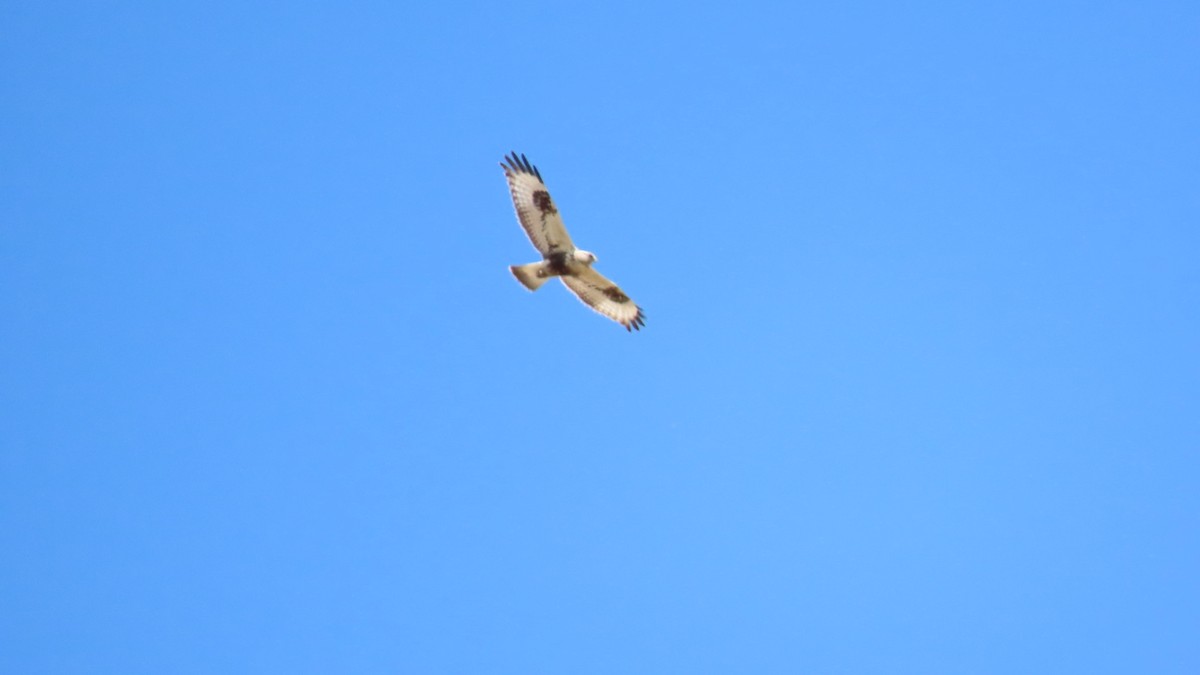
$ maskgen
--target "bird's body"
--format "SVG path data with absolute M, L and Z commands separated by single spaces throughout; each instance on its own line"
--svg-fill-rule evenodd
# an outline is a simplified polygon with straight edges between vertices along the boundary
M 576 248 L 567 233 L 561 217 L 538 171 L 524 156 L 513 153 L 501 164 L 507 179 L 518 219 L 533 245 L 544 256 L 542 261 L 509 268 L 520 283 L 534 292 L 550 278 L 559 277 L 571 292 L 592 309 L 624 326 L 628 330 L 639 329 L 644 323 L 644 313 L 620 288 L 591 268 L 597 258 L 593 253 Z

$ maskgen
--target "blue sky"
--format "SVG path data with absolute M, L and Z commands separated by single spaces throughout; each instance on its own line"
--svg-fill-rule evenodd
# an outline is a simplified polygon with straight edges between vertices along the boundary
M 0 531 L 0 671 L 16 673 L 730 673 L 1192 673 L 1200 671 L 1200 315 L 1200 46 L 1196 3 L 620 3 L 5 3 L 0 9 Z M 529 295 L 505 268 L 537 258 L 515 222 L 498 161 L 515 149 L 539 165 L 575 239 L 647 311 L 647 328 L 633 335 L 587 310 L 556 283 Z

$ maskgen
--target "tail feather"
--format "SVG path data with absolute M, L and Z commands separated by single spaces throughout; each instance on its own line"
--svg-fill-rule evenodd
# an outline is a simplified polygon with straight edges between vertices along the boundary
M 545 263 L 544 262 L 533 263 L 516 266 L 510 266 L 510 270 L 520 283 L 526 287 L 529 291 L 535 291 L 543 285 L 548 279 L 549 275 L 545 274 Z

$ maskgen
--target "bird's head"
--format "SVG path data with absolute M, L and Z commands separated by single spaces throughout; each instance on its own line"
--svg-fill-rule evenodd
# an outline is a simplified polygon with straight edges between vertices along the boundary
M 573 254 L 573 256 L 576 261 L 589 266 L 597 260 L 597 256 L 590 252 L 582 250 L 576 249 Z

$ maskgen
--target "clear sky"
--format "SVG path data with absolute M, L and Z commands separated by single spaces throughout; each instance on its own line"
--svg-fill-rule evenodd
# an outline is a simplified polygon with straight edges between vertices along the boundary
M 1200 673 L 1200 5 L 1194 2 L 812 3 L 7 3 L 0 10 L 0 673 Z M 576 242 L 647 311 L 646 329 L 633 334 L 589 311 L 556 282 L 530 295 L 506 269 L 538 258 L 516 223 L 498 162 L 515 149 L 539 166 Z

